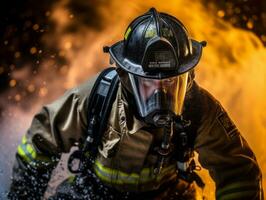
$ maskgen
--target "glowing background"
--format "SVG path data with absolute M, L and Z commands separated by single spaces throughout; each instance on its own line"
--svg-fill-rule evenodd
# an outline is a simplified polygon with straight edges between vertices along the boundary
M 196 71 L 196 79 L 200 85 L 209 90 L 224 106 L 256 154 L 264 177 L 266 169 L 265 141 L 266 135 L 266 81 L 266 50 L 260 39 L 265 40 L 264 35 L 260 38 L 250 31 L 233 27 L 231 21 L 223 20 L 227 12 L 218 9 L 213 3 L 208 7 L 201 1 L 192 1 L 170 0 L 164 2 L 147 0 L 123 1 L 113 0 L 108 2 L 104 1 L 95 2 L 95 8 L 88 10 L 88 16 L 73 13 L 67 7 L 70 1 L 61 0 L 44 13 L 49 21 L 54 24 L 53 32 L 48 32 L 42 35 L 41 40 L 48 46 L 55 46 L 57 50 L 48 56 L 43 54 L 43 49 L 33 45 L 29 49 L 30 54 L 46 58 L 38 63 L 39 59 L 22 63 L 23 67 L 18 68 L 14 65 L 10 65 L 10 72 L 9 89 L 2 92 L 0 97 L 1 111 L 0 142 L 1 161 L 0 168 L 0 192 L 5 192 L 7 187 L 13 159 L 17 144 L 29 125 L 33 114 L 39 109 L 41 105 L 55 99 L 66 90 L 84 81 L 104 67 L 108 65 L 108 55 L 102 54 L 102 46 L 110 45 L 116 41 L 121 40 L 128 23 L 137 16 L 145 12 L 152 6 L 156 7 L 159 11 L 167 12 L 177 17 L 185 24 L 193 38 L 200 41 L 205 40 L 209 43 L 204 50 L 203 57 Z M 209 184 L 205 192 L 210 199 L 212 199 L 214 186 L 207 176 L 207 172 L 203 171 L 204 177 Z M 23 59 L 23 52 L 14 51 L 14 59 Z M 33 30 L 40 31 L 41 24 L 31 24 Z M 248 20 L 246 29 L 254 29 L 254 24 Z M 81 7 L 86 9 L 86 3 L 79 0 Z M 88 24 L 78 22 L 83 21 L 88 19 Z M 71 27 L 74 31 L 65 31 Z M 0 66 L 0 72 L 6 69 Z M 263 185 L 266 189 L 266 181 L 264 180 Z

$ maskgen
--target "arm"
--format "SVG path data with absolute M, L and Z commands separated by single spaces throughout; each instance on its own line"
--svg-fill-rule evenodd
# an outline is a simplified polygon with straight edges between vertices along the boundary
M 225 199 L 228 200 L 242 200 L 246 199 L 263 200 L 263 192 L 261 184 L 261 172 L 260 170 L 254 154 L 226 112 L 222 107 L 218 101 L 213 98 L 210 94 L 203 89 L 197 86 L 198 88 L 198 104 L 199 102 L 202 115 L 200 120 L 200 124 L 198 128 L 198 134 L 195 143 L 195 148 L 199 154 L 199 160 L 203 167 L 208 169 L 211 176 L 216 184 L 216 199 L 221 200 Z
M 56 166 L 60 158 L 62 152 L 68 152 L 75 142 L 78 142 L 83 140 L 85 136 L 87 123 L 87 109 L 88 100 L 87 100 L 96 77 L 77 88 L 67 91 L 61 98 L 54 102 L 43 107 L 39 113 L 34 116 L 32 123 L 17 150 L 15 163 L 13 169 L 13 176 L 8 197 L 11 199 L 41 199 L 47 186 L 52 171 Z

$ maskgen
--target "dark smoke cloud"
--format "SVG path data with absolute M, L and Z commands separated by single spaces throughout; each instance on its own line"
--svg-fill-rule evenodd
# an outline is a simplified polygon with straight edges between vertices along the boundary
M 32 72 L 36 71 L 42 63 L 43 61 L 53 57 L 58 65 L 61 66 L 67 63 L 67 60 L 59 56 L 59 51 L 58 46 L 55 40 L 53 40 L 52 36 L 56 30 L 56 25 L 50 16 L 55 5 L 64 1 L 55 1 L 49 0 L 40 2 L 32 0 L 23 1 L 15 0 L 10 0 L 0 7 L 0 53 L 1 57 L 0 62 L 0 92 L 2 92 L 8 88 L 9 81 L 11 80 L 10 73 L 15 70 L 25 67 L 29 67 Z M 102 3 L 105 7 L 107 3 L 104 1 L 92 1 L 72 0 L 65 4 L 65 9 L 70 11 L 72 19 L 70 23 L 65 28 L 64 32 L 78 32 L 81 26 L 99 30 L 100 31 L 103 26 L 101 18 L 101 14 L 100 10 Z M 43 39 L 47 35 L 51 36 L 51 43 Z
M 86 27 L 95 29 L 99 31 L 100 31 L 104 28 L 104 24 L 102 18 L 101 8 L 107 6 L 111 3 L 110 2 L 105 0 L 101 1 L 94 1 L 73 0 L 66 4 L 66 8 L 70 10 L 74 17 L 71 23 L 67 26 L 66 31 L 67 32 L 79 32 L 80 25 L 81 26 L 86 26 Z
M 6 89 L 9 81 L 10 80 L 9 75 L 11 71 L 15 68 L 19 68 L 23 67 L 27 63 L 34 63 L 41 59 L 45 59 L 45 54 L 51 54 L 56 52 L 56 49 L 54 48 L 45 49 L 45 44 L 43 44 L 41 39 L 43 35 L 54 30 L 54 25 L 49 19 L 49 14 L 51 10 L 54 3 L 50 0 L 44 1 L 40 3 L 36 1 L 28 0 L 29 1 L 10 0 L 1 5 L 0 10 L 1 23 L 0 26 L 1 31 L 0 34 L 0 54 L 1 56 L 0 65 L 3 71 L 0 75 L 1 86 L 0 90 Z M 39 54 L 33 50 L 31 51 L 33 47 L 43 51 L 42 54 Z M 37 66 L 31 65 L 32 71 Z
M 213 11 L 216 11 L 219 16 L 225 20 L 229 22 L 236 27 L 237 27 L 254 32 L 262 41 L 266 45 L 266 0 L 229 0 L 225 1 L 207 0 L 202 0 L 206 7 Z M 215 7 L 217 9 L 212 9 Z
M 84 1 L 80 0 L 60 1 L 55 1 L 49 0 L 40 2 L 31 0 L 24 1 L 14 0 L 10 0 L 0 7 L 0 69 L 0 119 L 3 114 L 6 101 L 18 105 L 25 109 L 28 109 L 24 99 L 28 99 L 33 103 L 39 96 L 40 91 L 44 91 L 46 83 L 52 83 L 63 79 L 69 68 L 67 68 L 69 61 L 64 55 L 64 53 L 58 43 L 58 37 L 54 37 L 58 30 L 58 26 L 56 21 L 52 17 L 53 12 L 58 4 L 64 4 L 63 8 L 69 12 L 69 21 L 58 34 L 73 34 L 80 31 L 82 27 L 90 30 L 101 31 L 104 26 L 102 18 L 105 14 L 101 10 L 103 6 L 108 6 L 107 1 Z M 63 90 L 62 84 L 58 84 L 58 92 Z

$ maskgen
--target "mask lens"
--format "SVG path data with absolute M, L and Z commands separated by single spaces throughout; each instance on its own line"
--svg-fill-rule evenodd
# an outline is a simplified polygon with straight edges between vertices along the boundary
M 186 73 L 181 75 L 164 79 L 153 79 L 136 76 L 129 74 L 130 81 L 132 85 L 133 91 L 140 115 L 144 118 L 151 114 L 155 116 L 156 115 L 164 115 L 167 113 L 171 113 L 176 115 L 180 115 L 181 113 L 184 99 L 186 90 L 188 73 Z

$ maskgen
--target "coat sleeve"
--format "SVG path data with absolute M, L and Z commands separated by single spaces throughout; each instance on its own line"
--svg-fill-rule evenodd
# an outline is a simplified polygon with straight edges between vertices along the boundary
M 74 143 L 82 141 L 85 136 L 87 124 L 87 114 L 88 98 L 97 76 L 91 79 L 91 80 L 76 88 L 69 90 L 60 98 L 54 102 L 43 107 L 33 118 L 31 125 L 22 140 L 17 149 L 15 163 L 13 169 L 12 179 L 10 189 L 8 196 L 9 199 L 41 199 L 47 186 L 52 170 L 56 167 L 62 152 L 69 152 Z
M 208 169 L 211 176 L 216 184 L 216 199 L 221 200 L 242 200 L 246 199 L 261 200 L 263 199 L 263 190 L 261 185 L 262 177 L 259 167 L 254 154 L 245 139 L 241 135 L 239 131 L 219 102 L 206 91 L 198 86 L 198 103 L 200 104 L 202 116 L 200 120 L 200 124 L 195 142 L 195 148 L 199 155 L 199 160 L 202 166 Z

